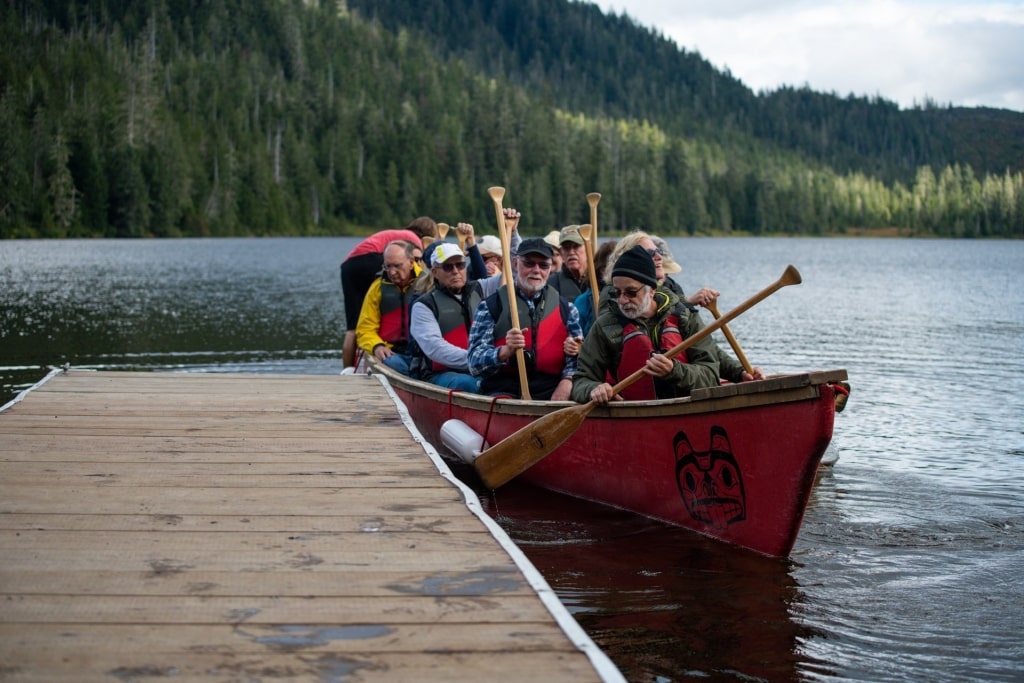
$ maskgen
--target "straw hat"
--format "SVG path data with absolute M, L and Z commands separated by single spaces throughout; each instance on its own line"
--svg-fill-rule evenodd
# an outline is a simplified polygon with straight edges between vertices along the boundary
M 651 238 L 662 255 L 662 262 L 663 268 L 666 274 L 676 274 L 681 272 L 682 268 L 674 259 L 672 253 L 664 239 L 656 236 Z

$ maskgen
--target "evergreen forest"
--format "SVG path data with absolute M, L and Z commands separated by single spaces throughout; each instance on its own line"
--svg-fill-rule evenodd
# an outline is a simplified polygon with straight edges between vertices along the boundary
M 1024 112 L 947 107 L 928 100 L 906 111 L 879 97 L 841 96 L 792 87 L 756 94 L 730 74 L 623 15 L 605 15 L 592 3 L 554 0 L 11 0 L 0 8 L 0 237 L 141 237 L 273 235 L 354 235 L 405 224 L 421 214 L 449 223 L 468 221 L 490 233 L 494 218 L 486 190 L 492 184 L 507 187 L 506 204 L 522 210 L 526 228 L 535 233 L 588 220 L 587 192 L 601 192 L 601 230 L 649 229 L 660 234 L 820 235 L 875 230 L 917 236 L 1024 238 Z

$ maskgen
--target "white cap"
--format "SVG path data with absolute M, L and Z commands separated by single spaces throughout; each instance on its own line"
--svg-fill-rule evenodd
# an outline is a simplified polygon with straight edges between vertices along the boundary
M 465 255 L 457 244 L 446 242 L 442 242 L 435 248 L 431 257 L 431 266 L 442 264 L 449 259 L 455 256 L 464 257 Z
M 501 242 L 499 238 L 493 235 L 485 235 L 479 238 L 478 238 L 476 243 L 481 254 L 492 254 L 500 256 L 503 256 L 503 251 Z

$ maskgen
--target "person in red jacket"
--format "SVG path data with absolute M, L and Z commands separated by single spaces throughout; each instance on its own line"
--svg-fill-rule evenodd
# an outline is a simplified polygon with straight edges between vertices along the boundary
M 422 250 L 424 237 L 436 238 L 437 228 L 435 221 L 428 217 L 422 216 L 415 219 L 404 228 L 379 231 L 362 241 L 350 251 L 340 266 L 342 291 L 345 311 L 346 330 L 342 350 L 343 369 L 354 367 L 356 363 L 356 327 L 364 299 L 369 288 L 381 273 L 384 259 L 383 252 L 387 245 L 397 240 L 403 240 L 415 245 Z

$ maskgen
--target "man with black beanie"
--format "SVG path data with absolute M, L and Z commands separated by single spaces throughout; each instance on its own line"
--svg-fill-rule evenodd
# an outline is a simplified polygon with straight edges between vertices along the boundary
M 719 368 L 713 340 L 709 336 L 672 358 L 666 357 L 665 352 L 702 329 L 703 324 L 696 310 L 681 301 L 674 293 L 659 287 L 653 258 L 639 244 L 621 254 L 612 269 L 610 294 L 616 305 L 603 309 L 586 337 L 579 356 L 571 396 L 574 401 L 605 403 L 613 399 L 612 386 L 606 379 L 609 374 L 616 383 L 641 368 L 645 375 L 613 398 L 617 400 L 643 400 L 687 396 L 695 389 L 714 386 L 719 382 Z

